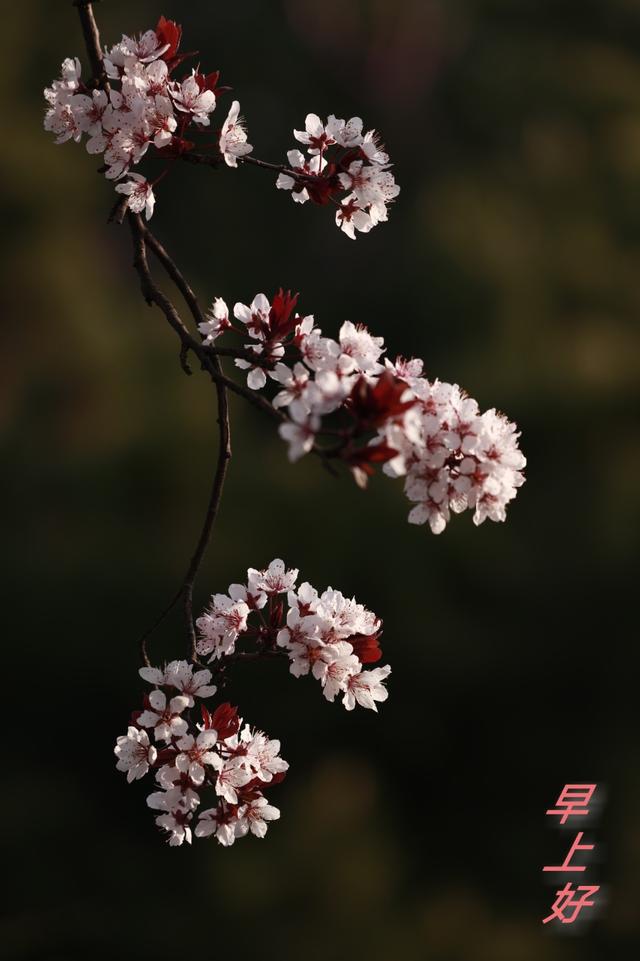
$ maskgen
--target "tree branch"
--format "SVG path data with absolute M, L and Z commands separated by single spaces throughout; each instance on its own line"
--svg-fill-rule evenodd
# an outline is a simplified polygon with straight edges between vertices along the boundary
M 143 296 L 147 304 L 158 306 L 180 340 L 180 361 L 184 372 L 192 374 L 187 359 L 190 351 L 194 354 L 215 385 L 218 402 L 219 447 L 215 474 L 202 529 L 181 586 L 169 604 L 140 640 L 140 654 L 145 665 L 150 666 L 146 641 L 182 598 L 193 660 L 197 660 L 195 627 L 193 617 L 193 586 L 209 544 L 218 512 L 231 454 L 229 411 L 227 390 L 231 390 L 280 423 L 287 417 L 257 393 L 234 382 L 224 374 L 220 358 L 223 354 L 238 357 L 246 353 L 242 350 L 208 348 L 191 334 L 174 304 L 157 285 L 150 270 L 147 254 L 148 247 L 181 294 L 197 327 L 206 320 L 194 292 L 165 248 L 144 223 L 140 215 L 127 210 L 127 198 L 121 198 L 113 208 L 109 219 L 121 224 L 126 213 L 132 236 L 134 255 L 133 265 L 138 275 Z M 93 85 L 110 93 L 110 85 L 105 71 L 99 32 L 90 0 L 72 0 L 77 9 L 93 74 Z M 287 168 L 246 157 L 244 161 L 303 180 L 312 178 Z M 219 166 L 223 158 L 196 154 L 184 154 L 182 158 L 188 162 Z
M 169 323 L 179 336 L 183 348 L 193 353 L 214 382 L 221 384 L 278 422 L 281 422 L 287 418 L 277 410 L 262 396 L 228 378 L 215 363 L 215 353 L 194 338 L 189 332 L 171 301 L 163 294 L 152 279 L 146 254 L 147 240 L 149 248 L 160 258 L 167 258 L 167 263 L 171 260 L 162 246 L 143 223 L 140 216 L 128 212 L 128 218 L 134 241 L 134 267 L 138 274 L 143 295 L 146 302 L 160 307 Z M 178 275 L 178 268 L 171 262 L 173 271 Z
M 90 0 L 73 0 L 73 5 L 77 8 L 88 56 L 90 61 L 95 85 L 109 93 L 110 85 L 104 69 L 103 57 L 99 31 L 95 18 Z
M 237 158 L 239 164 L 248 164 L 278 173 L 284 174 L 301 183 L 310 182 L 317 182 L 319 175 L 306 173 L 292 169 L 285 164 L 276 164 L 264 161 L 250 155 L 246 155 Z M 225 166 L 222 156 L 218 154 L 204 154 L 193 152 L 183 152 L 176 158 L 191 164 L 209 166 L 215 169 Z M 149 159 L 163 159 L 161 150 L 151 155 Z
M 184 349 L 192 349 L 203 362 L 209 372 L 215 375 L 214 379 L 218 400 L 219 446 L 217 464 L 211 493 L 202 530 L 180 589 L 161 617 L 150 631 L 145 634 L 141 641 L 141 651 L 144 661 L 148 663 L 146 644 L 147 638 L 182 597 L 184 605 L 184 610 L 191 647 L 191 657 L 196 659 L 196 637 L 193 616 L 193 585 L 209 543 L 218 511 L 231 453 L 230 429 L 228 399 L 220 358 L 203 356 L 203 348 L 192 338 L 171 301 L 162 293 L 153 280 L 149 267 L 146 252 L 147 243 L 151 247 L 166 271 L 183 295 L 195 320 L 199 323 L 203 317 L 197 298 L 177 267 L 164 248 L 143 224 L 140 216 L 129 212 L 129 218 L 134 244 L 134 265 L 139 275 L 143 294 L 147 303 L 159 306 L 170 324 L 180 337 Z

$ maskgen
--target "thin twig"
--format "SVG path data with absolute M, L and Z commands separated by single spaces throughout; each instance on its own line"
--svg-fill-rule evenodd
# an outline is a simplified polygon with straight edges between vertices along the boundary
M 146 254 L 146 240 L 149 239 L 149 246 L 157 256 L 160 249 L 168 256 L 157 240 L 150 233 L 139 216 L 129 213 L 128 218 L 134 240 L 134 267 L 139 275 L 142 292 L 146 302 L 160 307 L 169 323 L 179 336 L 182 346 L 193 353 L 214 382 L 221 384 L 278 422 L 285 420 L 285 416 L 258 393 L 240 385 L 223 374 L 215 363 L 215 355 L 190 334 L 173 304 L 160 290 L 152 279 Z
M 77 9 L 83 33 L 88 56 L 90 61 L 95 85 L 110 93 L 110 85 L 105 72 L 99 30 L 95 18 L 91 2 L 84 0 L 73 0 L 73 4 Z
M 178 335 L 182 343 L 199 356 L 201 352 L 201 345 L 193 338 L 184 324 L 174 305 L 163 293 L 153 280 L 148 263 L 145 238 L 145 230 L 140 215 L 129 211 L 127 218 L 131 229 L 134 246 L 134 260 L 133 265 L 139 277 L 142 293 L 146 303 L 150 306 L 155 303 L 163 312 L 170 325 Z
M 194 292 L 175 263 L 161 243 L 146 224 L 140 221 L 139 228 L 143 235 L 146 244 L 152 251 L 182 295 L 197 325 L 204 322 L 205 318 Z
M 182 591 L 186 621 L 191 640 L 192 658 L 196 658 L 196 637 L 194 628 L 192 603 L 194 581 L 209 543 L 214 523 L 218 513 L 223 487 L 232 453 L 231 448 L 228 398 L 226 387 L 219 378 L 224 376 L 220 359 L 214 353 L 207 357 L 208 370 L 214 375 L 218 402 L 219 447 L 217 465 L 212 489 L 202 530 L 183 582 Z M 195 294 L 176 264 L 164 247 L 138 216 L 137 229 L 142 236 L 144 244 L 149 246 L 182 295 L 197 326 L 204 322 L 204 316 Z
M 212 531 L 219 509 L 222 492 L 232 453 L 231 448 L 228 397 L 225 387 L 217 382 L 218 411 L 219 441 L 218 457 L 214 480 L 203 527 L 183 583 L 184 610 L 191 641 L 191 657 L 195 660 L 197 656 L 195 627 L 193 617 L 193 588 L 195 579 L 209 544 Z M 213 362 L 220 368 L 220 362 L 216 357 Z
M 218 512 L 231 454 L 229 411 L 227 389 L 237 394 L 279 422 L 286 420 L 286 416 L 257 393 L 236 383 L 224 375 L 220 358 L 221 354 L 239 357 L 245 352 L 238 350 L 208 348 L 192 336 L 172 301 L 163 293 L 154 280 L 148 263 L 147 248 L 151 249 L 156 258 L 182 295 L 197 328 L 206 320 L 194 292 L 165 248 L 144 223 L 140 215 L 128 210 L 127 217 L 131 230 L 134 252 L 134 266 L 139 278 L 143 296 L 148 305 L 157 305 L 180 339 L 180 363 L 185 373 L 191 373 L 187 358 L 190 351 L 196 356 L 215 384 L 218 402 L 219 450 L 212 488 L 202 529 L 183 581 L 177 593 L 155 622 L 140 639 L 140 652 L 144 664 L 150 666 L 146 641 L 182 597 L 193 661 L 197 660 L 195 627 L 193 617 L 193 586 L 211 538 L 213 528 Z M 110 93 L 110 85 L 105 72 L 99 32 L 90 0 L 72 0 L 77 9 L 93 74 L 93 85 Z M 291 176 L 298 180 L 311 180 L 312 176 L 246 156 L 243 161 Z M 220 166 L 222 157 L 193 154 L 186 154 L 181 157 L 189 162 Z M 126 198 L 121 198 L 113 208 L 109 220 L 122 223 L 126 212 Z M 256 655 L 247 654 L 241 659 L 248 659 Z M 321 451 L 317 450 L 325 463 L 327 462 Z
M 173 609 L 182 596 L 183 590 L 183 584 L 179 589 L 172 599 L 153 623 L 143 634 L 140 638 L 138 642 L 141 657 L 146 667 L 151 666 L 147 648 L 147 641 L 151 636 L 164 621 L 169 614 Z
M 238 164 L 248 164 L 288 176 L 297 181 L 306 182 L 317 182 L 318 175 L 293 169 L 285 164 L 276 164 L 264 161 L 250 155 L 246 155 L 238 158 Z M 179 155 L 177 159 L 191 164 L 209 166 L 216 169 L 224 166 L 223 158 L 218 154 L 204 154 L 188 151 Z M 160 152 L 155 154 L 151 154 L 149 159 L 163 159 Z

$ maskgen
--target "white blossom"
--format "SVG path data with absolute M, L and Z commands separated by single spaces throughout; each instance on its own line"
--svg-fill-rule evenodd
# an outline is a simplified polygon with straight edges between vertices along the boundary
M 310 383 L 310 372 L 301 362 L 297 362 L 293 370 L 282 363 L 277 363 L 270 377 L 279 382 L 283 388 L 273 399 L 272 403 L 275 408 L 288 406 L 292 417 L 303 420 L 310 414 L 312 406 L 318 398 L 318 390 L 315 384 Z
M 205 345 L 211 344 L 222 334 L 231 327 L 228 308 L 226 303 L 222 298 L 216 297 L 211 307 L 205 316 L 205 321 L 199 324 L 198 328 L 203 338 Z
M 247 769 L 241 758 L 234 757 L 224 762 L 217 774 L 216 785 L 216 793 L 229 803 L 234 804 L 238 804 L 238 797 L 237 790 L 247 784 L 252 778 L 252 774 Z
M 279 809 L 274 806 L 269 804 L 266 798 L 260 796 L 240 808 L 238 812 L 238 816 L 240 820 L 246 822 L 252 834 L 257 837 L 264 838 L 267 832 L 269 822 L 279 819 L 280 815 Z
M 206 89 L 202 90 L 196 78 L 196 74 L 194 70 L 191 75 L 181 83 L 175 82 L 169 85 L 170 93 L 176 109 L 181 112 L 190 114 L 192 120 L 202 126 L 208 126 L 210 122 L 209 114 L 215 110 L 216 104 L 216 98 L 214 92 Z
M 114 751 L 118 759 L 116 766 L 118 770 L 127 772 L 127 781 L 131 782 L 144 776 L 155 763 L 157 756 L 157 750 L 150 742 L 147 732 L 134 726 L 128 726 L 127 735 L 118 737 Z
M 296 148 L 287 153 L 288 169 L 281 172 L 276 181 L 278 189 L 291 190 L 294 201 L 303 203 L 312 197 L 317 203 L 324 205 L 336 200 L 338 195 L 343 192 L 335 216 L 336 225 L 349 238 L 356 239 L 357 233 L 368 233 L 376 225 L 388 220 L 388 205 L 396 199 L 400 190 L 390 170 L 389 158 L 376 131 L 370 130 L 363 134 L 363 120 L 357 116 L 347 120 L 330 115 L 326 123 L 314 112 L 306 116 L 304 130 L 294 130 L 294 138 L 308 149 L 306 155 Z
M 218 769 L 223 765 L 220 756 L 212 750 L 217 741 L 217 732 L 213 730 L 204 730 L 195 738 L 190 734 L 185 735 L 176 743 L 180 752 L 177 756 L 175 762 L 176 768 L 183 773 L 188 773 L 190 779 L 194 785 L 198 786 L 203 783 L 205 776 L 205 766 L 210 766 Z
M 190 844 L 192 843 L 192 831 L 189 825 L 191 819 L 191 815 L 187 815 L 171 813 L 166 813 L 156 818 L 156 825 L 169 833 L 169 837 L 168 842 L 170 846 L 181 846 L 185 841 Z
M 367 373 L 379 373 L 383 367 L 377 362 L 384 351 L 384 339 L 380 337 L 373 337 L 364 325 L 355 325 L 349 321 L 345 321 L 340 329 L 339 338 L 342 353 L 352 358 L 360 372 Z
M 165 683 L 177 689 L 188 698 L 189 706 L 194 706 L 194 697 L 205 698 L 213 696 L 218 688 L 210 683 L 212 678 L 211 672 L 206 669 L 194 671 L 194 665 L 184 660 L 174 660 L 167 665 L 164 672 Z
M 143 176 L 135 173 L 130 173 L 128 181 L 116 185 L 116 191 L 128 197 L 127 206 L 135 213 L 140 213 L 144 210 L 146 219 L 149 220 L 153 213 L 155 202 L 155 197 L 152 186 Z
M 287 772 L 289 765 L 279 756 L 280 748 L 280 741 L 276 739 L 269 739 L 263 732 L 257 731 L 253 733 L 247 725 L 240 736 L 247 752 L 239 759 L 252 778 L 257 777 L 264 782 L 270 782 L 275 774 Z
M 294 135 L 297 141 L 309 146 L 308 154 L 313 155 L 322 153 L 327 147 L 335 143 L 336 141 L 331 132 L 329 125 L 324 126 L 318 115 L 310 112 L 305 119 L 305 131 L 294 130 Z
M 187 723 L 180 715 L 189 705 L 189 698 L 182 695 L 176 696 L 167 701 L 165 693 L 160 690 L 154 690 L 148 697 L 150 707 L 141 713 L 137 722 L 146 728 L 154 728 L 154 733 L 156 740 L 169 741 L 173 738 L 183 736 L 187 730 Z
M 249 578 L 258 589 L 268 595 L 273 595 L 290 591 L 294 586 L 299 573 L 297 569 L 287 569 L 282 559 L 273 559 L 265 570 L 261 571 L 250 568 L 248 572 Z
M 279 436 L 289 444 L 288 457 L 291 462 L 295 462 L 314 447 L 316 433 L 320 426 L 320 419 L 316 417 L 311 417 L 307 420 L 300 422 L 293 420 L 281 424 L 278 429 Z
M 246 630 L 250 608 L 244 600 L 235 600 L 230 596 L 219 594 L 215 594 L 212 599 L 209 609 L 197 620 L 196 625 L 200 635 L 197 648 L 199 653 L 204 655 L 211 654 L 210 661 L 233 652 L 237 637 Z
M 358 205 L 355 194 L 349 194 L 342 202 L 336 213 L 336 222 L 340 229 L 351 239 L 356 240 L 356 231 L 364 233 L 368 233 L 374 225 L 371 215 L 364 209 Z
M 232 845 L 237 837 L 242 837 L 247 833 L 246 826 L 246 820 L 240 817 L 239 811 L 227 810 L 221 804 L 220 806 L 202 811 L 195 831 L 196 837 L 207 837 L 214 835 L 221 845 L 227 847 Z
M 237 167 L 237 161 L 239 157 L 243 157 L 252 152 L 253 148 L 247 141 L 247 135 L 244 120 L 239 117 L 240 106 L 239 102 L 234 100 L 228 115 L 223 124 L 219 139 L 220 150 L 227 165 L 231 167 Z
M 343 704 L 347 710 L 353 710 L 356 703 L 363 707 L 377 711 L 376 702 L 384 702 L 388 697 L 388 692 L 384 686 L 384 681 L 392 671 L 388 665 L 383 667 L 373 669 L 350 676 L 347 681 L 347 685 L 343 700 Z

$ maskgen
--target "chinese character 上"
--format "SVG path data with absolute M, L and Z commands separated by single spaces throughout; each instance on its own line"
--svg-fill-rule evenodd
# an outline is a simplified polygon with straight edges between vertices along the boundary
M 571 866 L 570 862 L 575 851 L 582 850 L 593 850 L 594 844 L 579 844 L 583 837 L 583 832 L 579 832 L 563 864 L 559 866 L 544 866 L 543 872 L 584 872 L 587 866 Z

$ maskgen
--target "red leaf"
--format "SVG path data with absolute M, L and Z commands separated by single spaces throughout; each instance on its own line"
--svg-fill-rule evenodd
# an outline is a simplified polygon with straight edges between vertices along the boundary
M 210 713 L 203 703 L 201 706 L 201 714 L 204 726 L 207 730 L 213 728 L 212 717 Z
M 381 441 L 379 444 L 366 446 L 355 450 L 347 450 L 343 455 L 343 459 L 352 467 L 358 467 L 371 477 L 374 472 L 373 464 L 384 463 L 390 460 L 397 455 L 398 451 Z
M 311 200 L 318 205 L 325 205 L 329 203 L 334 195 L 344 190 L 336 175 L 336 169 L 334 164 L 329 164 L 325 169 L 322 174 L 312 179 L 306 179 L 300 182 L 300 187 L 306 187 L 308 193 Z
M 382 653 L 379 644 L 380 631 L 370 635 L 357 634 L 347 639 L 352 646 L 355 654 L 362 664 L 374 663 L 381 659 Z
M 269 334 L 272 339 L 280 341 L 289 333 L 293 331 L 299 319 L 294 312 L 298 300 L 299 294 L 292 295 L 290 290 L 285 293 L 281 287 L 273 298 L 269 316 Z
M 225 739 L 237 733 L 240 722 L 237 713 L 237 708 L 233 707 L 230 703 L 226 702 L 217 707 L 213 714 L 210 717 L 210 727 L 217 731 L 219 738 Z
M 348 405 L 360 422 L 360 426 L 365 429 L 373 429 L 381 426 L 390 420 L 397 418 L 417 402 L 415 398 L 403 402 L 401 398 L 407 390 L 407 383 L 395 376 L 391 371 L 385 370 L 374 385 L 369 384 L 364 377 L 360 377 L 354 386 L 348 401 Z
M 181 41 L 182 27 L 173 21 L 167 20 L 164 16 L 160 16 L 155 32 L 162 45 L 169 44 L 169 46 L 162 56 L 162 59 L 168 63 L 175 57 Z
M 287 771 L 282 771 L 274 773 L 270 782 L 268 782 L 268 786 L 272 786 L 276 785 L 280 783 L 285 779 Z
M 195 78 L 201 91 L 208 90 L 214 93 L 218 97 L 219 95 L 232 89 L 231 87 L 219 87 L 218 82 L 220 78 L 220 71 L 214 71 L 206 75 L 199 72 L 195 73 Z
M 168 70 L 170 74 L 180 65 L 185 61 L 199 55 L 199 51 L 189 51 L 177 55 L 167 62 Z

